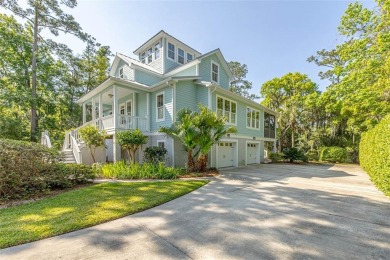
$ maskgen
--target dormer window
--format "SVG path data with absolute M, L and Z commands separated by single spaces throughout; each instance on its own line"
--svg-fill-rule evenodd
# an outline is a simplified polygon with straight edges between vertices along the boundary
M 193 60 L 193 55 L 189 53 L 187 53 L 187 62 L 189 62 Z
M 185 53 L 184 50 L 183 50 L 179 48 L 178 49 L 178 62 L 182 64 L 184 64 L 185 57 Z
M 152 48 L 148 49 L 147 53 L 147 57 L 148 63 L 151 63 L 152 61 Z
M 154 48 L 154 52 L 155 60 L 159 58 L 160 56 L 160 43 L 158 42 L 159 43 L 155 44 Z
M 219 83 L 219 65 L 214 62 L 212 62 L 211 65 L 211 80 L 216 83 Z
M 142 63 L 145 63 L 145 53 L 144 51 L 141 55 L 140 59 Z
M 124 78 L 124 72 L 123 74 L 124 71 L 123 66 L 119 71 L 119 76 L 120 78 Z
M 169 43 L 168 44 L 168 57 L 173 60 L 175 60 L 175 46 L 173 44 Z

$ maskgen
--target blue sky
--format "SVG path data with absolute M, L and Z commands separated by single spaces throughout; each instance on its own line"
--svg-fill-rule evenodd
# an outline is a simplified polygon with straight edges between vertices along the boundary
M 207 52 L 216 48 L 220 48 L 227 61 L 237 61 L 247 64 L 249 71 L 247 78 L 253 82 L 253 93 L 259 93 L 261 84 L 275 77 L 279 77 L 289 72 L 299 72 L 308 74 L 310 78 L 319 84 L 321 91 L 326 87 L 327 82 L 321 81 L 317 75 L 320 70 L 315 64 L 308 63 L 306 59 L 320 49 L 329 49 L 341 42 L 341 37 L 337 34 L 337 29 L 340 19 L 348 4 L 355 1 L 288 1 L 157 1 L 105 1 L 79 0 L 76 8 L 69 11 L 81 25 L 84 30 L 94 36 L 102 45 L 109 45 L 113 53 L 120 52 L 129 55 L 140 45 L 157 32 L 162 29 L 191 46 L 202 53 Z M 66 42 L 77 52 L 81 52 L 84 47 L 83 43 L 72 38 L 66 37 Z M 373 1 L 363 1 L 366 5 L 373 6 Z

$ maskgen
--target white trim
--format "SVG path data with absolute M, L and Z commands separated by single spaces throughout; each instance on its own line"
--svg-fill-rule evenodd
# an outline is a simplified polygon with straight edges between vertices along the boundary
M 156 111 L 156 122 L 160 122 L 165 121 L 165 91 L 161 91 L 163 92 L 156 93 L 156 98 L 155 96 L 156 103 L 156 107 L 155 105 Z M 163 116 L 162 120 L 161 117 L 159 120 L 158 115 L 158 96 L 161 96 L 159 95 L 163 95 Z
M 218 150 L 219 148 L 218 143 L 222 142 L 226 142 L 235 143 L 235 147 L 236 149 L 235 154 L 235 158 L 233 158 L 233 167 L 238 167 L 238 140 L 236 139 L 220 139 L 216 144 L 216 168 L 220 168 L 218 166 Z
M 177 63 L 182 64 L 180 65 L 184 65 L 186 62 L 186 51 L 181 48 L 177 47 Z M 182 52 L 183 50 L 183 56 L 184 54 L 183 59 L 183 63 L 180 63 L 179 60 L 179 48 Z
M 210 77 L 211 82 L 213 82 L 219 84 L 220 80 L 220 65 L 218 63 L 213 60 L 211 60 L 211 64 L 210 71 L 211 69 L 210 74 L 211 72 Z M 217 76 L 218 77 L 217 81 L 214 81 L 213 78 L 213 65 L 216 65 L 218 69 Z
M 173 123 L 176 122 L 176 83 L 174 83 L 172 89 L 172 100 L 173 98 L 172 103 L 173 101 L 172 108 L 173 112 L 172 113 L 172 117 L 173 115 L 172 121 Z
M 248 165 L 247 159 L 247 155 L 248 143 L 252 143 L 253 145 L 253 143 L 258 144 L 258 150 L 257 148 L 258 155 L 258 159 L 257 157 L 256 163 L 260 164 L 261 162 L 261 158 L 260 160 L 261 154 L 261 150 L 260 152 L 261 146 L 261 141 L 252 141 L 246 140 L 245 145 L 246 145 L 245 154 L 245 165 Z
M 260 128 L 261 119 L 260 110 L 254 108 L 249 106 L 246 106 L 245 113 L 245 125 L 247 129 L 256 130 L 260 130 L 261 126 Z M 259 126 L 258 128 L 254 127 L 252 127 L 248 126 L 248 120 L 247 122 L 248 118 L 248 107 L 251 111 L 252 114 L 252 111 L 258 112 L 259 114 Z M 252 123 L 252 118 L 251 120 L 251 125 Z M 256 126 L 256 121 L 255 124 Z
M 118 77 L 124 79 L 125 79 L 125 75 L 124 70 L 125 65 L 124 65 L 120 67 L 118 71 Z M 122 75 L 121 77 L 121 72 L 120 72 L 122 69 Z
M 172 149 L 171 153 L 172 151 L 172 167 L 176 166 L 175 165 L 175 153 L 174 140 L 175 139 L 171 138 L 172 142 L 171 151 Z
M 159 143 L 163 143 L 164 145 L 165 150 L 166 149 L 166 145 L 164 144 L 166 144 L 165 140 L 160 140 L 162 139 L 156 141 L 157 146 L 159 146 Z
M 167 42 L 167 59 L 171 60 L 177 63 L 178 63 L 176 60 L 176 53 L 177 55 L 176 50 L 177 48 L 175 44 L 171 43 L 168 41 Z M 169 58 L 169 50 L 170 52 L 169 48 L 169 44 L 173 45 L 174 47 L 174 52 L 173 50 L 174 55 L 174 59 L 173 60 L 170 56 Z
M 229 120 L 225 123 L 228 125 L 238 126 L 237 125 L 237 120 L 238 108 L 237 101 L 232 100 L 228 98 L 226 98 L 223 96 L 217 95 L 216 93 L 216 100 L 215 98 L 216 104 L 215 102 L 216 106 L 216 112 L 218 116 L 218 97 L 222 98 L 222 99 L 230 101 L 231 103 L 235 103 L 236 105 L 235 122 L 236 123 L 231 123 L 230 121 L 230 117 Z M 223 102 L 223 116 L 226 116 L 224 115 L 225 111 L 224 113 L 225 102 Z M 230 114 L 231 112 L 231 105 L 230 107 Z

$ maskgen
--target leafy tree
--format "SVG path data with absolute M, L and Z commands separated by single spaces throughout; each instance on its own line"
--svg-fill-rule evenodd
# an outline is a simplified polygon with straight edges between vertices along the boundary
M 104 142 L 107 137 L 106 131 L 102 130 L 98 130 L 95 126 L 89 125 L 87 125 L 79 130 L 79 133 L 81 138 L 89 149 L 94 163 L 96 162 L 95 157 L 95 152 L 96 148 L 100 147 L 105 146 Z
M 258 95 L 248 93 L 251 88 L 252 90 L 252 83 L 245 79 L 248 72 L 248 69 L 246 64 L 242 64 L 238 62 L 234 61 L 230 61 L 232 62 L 229 62 L 229 66 L 233 75 L 234 79 L 231 81 L 230 85 L 230 89 L 231 91 L 244 97 L 252 100 L 260 98 L 259 97 Z
M 148 139 L 148 137 L 143 134 L 141 130 L 137 129 L 133 130 L 128 130 L 116 133 L 116 138 L 117 142 L 121 147 L 127 151 L 131 162 L 135 164 L 135 155 L 139 147 L 147 143 Z
M 199 104 L 199 112 L 194 118 L 194 124 L 198 130 L 198 134 L 196 139 L 196 143 L 199 147 L 199 153 L 197 161 L 197 171 L 203 172 L 207 169 L 208 155 L 213 145 L 220 141 L 222 137 L 226 136 L 228 134 L 237 132 L 236 128 L 232 126 L 228 127 L 226 125 L 226 119 L 223 117 L 218 117 L 216 113 L 205 106 Z
M 193 122 L 197 114 L 188 109 L 183 109 L 177 112 L 177 119 L 174 124 L 170 127 L 161 127 L 158 131 L 166 134 L 171 137 L 180 141 L 184 146 L 187 152 L 187 165 L 190 171 L 195 170 L 195 163 L 193 155 L 193 152 L 197 145 L 196 140 L 198 134 L 199 134 L 197 129 Z
M 37 90 L 38 86 L 37 77 L 39 71 L 37 67 L 37 59 L 39 58 L 38 41 L 44 41 L 42 36 L 40 34 L 41 30 L 45 28 L 49 30 L 53 35 L 58 36 L 60 31 L 66 33 L 72 34 L 83 40 L 87 40 L 89 36 L 82 32 L 80 25 L 74 20 L 73 16 L 65 13 L 60 7 L 74 8 L 77 4 L 76 0 L 61 1 L 55 0 L 32 0 L 27 2 L 27 6 L 25 9 L 19 5 L 17 1 L 11 0 L 0 0 L 0 6 L 1 6 L 11 11 L 16 15 L 28 21 L 32 24 L 33 37 L 32 37 L 31 78 L 31 98 L 30 102 L 31 110 L 31 141 L 37 141 L 38 137 L 38 117 L 37 113 L 38 101 Z M 51 45 L 52 48 L 61 48 L 61 46 L 52 41 L 45 42 Z

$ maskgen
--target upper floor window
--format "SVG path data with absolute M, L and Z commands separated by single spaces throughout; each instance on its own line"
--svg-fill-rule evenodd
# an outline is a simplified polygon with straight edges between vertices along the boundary
M 156 110 L 157 118 L 156 116 L 157 121 L 161 121 L 164 120 L 165 116 L 164 105 L 164 95 L 165 94 L 161 93 L 156 96 Z
M 184 64 L 185 58 L 185 54 L 184 50 L 183 50 L 179 48 L 178 49 L 178 62 L 182 64 Z
M 173 44 L 169 43 L 168 44 L 168 57 L 173 60 L 175 60 L 175 46 Z
M 142 63 L 145 63 L 145 53 L 144 51 L 141 55 L 140 59 Z
M 121 68 L 120 68 L 119 72 L 119 76 L 120 78 L 124 78 L 124 71 L 123 67 Z
M 189 53 L 187 53 L 187 62 L 189 62 L 193 60 L 193 55 Z
M 264 137 L 271 138 L 275 138 L 275 133 L 276 125 L 275 116 L 267 113 L 264 113 Z
M 247 107 L 247 126 L 248 128 L 252 128 L 259 129 L 260 127 L 260 123 L 259 125 L 260 119 L 260 112 L 257 110 Z
M 226 122 L 232 124 L 236 124 L 236 120 L 237 106 L 236 102 L 220 97 L 217 97 L 217 114 L 218 116 L 222 116 L 226 118 Z
M 159 58 L 160 56 L 160 42 L 156 43 L 158 44 L 155 44 L 154 48 L 154 52 L 155 60 Z
M 148 48 L 147 55 L 148 63 L 151 63 L 152 61 L 152 48 L 150 48 L 149 50 Z
M 211 80 L 214 82 L 218 83 L 219 81 L 219 65 L 213 62 L 211 64 Z

